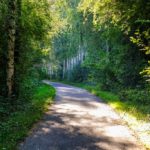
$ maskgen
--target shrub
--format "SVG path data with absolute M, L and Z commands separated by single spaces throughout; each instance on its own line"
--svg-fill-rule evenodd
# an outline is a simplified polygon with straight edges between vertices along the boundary
M 124 90 L 119 93 L 119 96 L 122 101 L 127 101 L 139 104 L 145 104 L 143 105 L 147 104 L 150 104 L 150 91 L 147 89 L 143 90 L 131 89 L 127 89 L 129 90 Z

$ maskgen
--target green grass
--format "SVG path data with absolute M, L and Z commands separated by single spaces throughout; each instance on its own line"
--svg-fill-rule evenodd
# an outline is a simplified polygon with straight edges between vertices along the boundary
M 0 123 L 0 149 L 3 150 L 11 150 L 16 149 L 17 143 L 24 139 L 25 135 L 26 137 L 33 124 L 34 123 L 39 120 L 42 116 L 44 111 L 48 108 L 49 104 L 53 102 L 53 99 L 55 95 L 55 90 L 54 88 L 50 86 L 45 84 L 41 84 L 41 86 L 37 87 L 34 91 L 31 102 L 26 105 L 25 106 L 24 110 L 21 111 L 21 110 L 14 113 L 7 119 L 7 121 Z

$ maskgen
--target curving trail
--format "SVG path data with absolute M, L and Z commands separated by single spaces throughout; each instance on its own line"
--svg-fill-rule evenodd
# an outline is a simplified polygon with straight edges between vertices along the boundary
M 26 139 L 19 147 L 20 150 L 145 150 L 137 141 L 133 134 L 123 123 L 118 115 L 106 104 L 96 97 L 89 93 L 85 90 L 67 85 L 53 82 L 45 81 L 47 84 L 51 84 L 55 87 L 57 91 L 56 100 L 54 104 L 50 106 L 49 110 L 45 115 L 41 121 L 35 127 L 30 135 Z

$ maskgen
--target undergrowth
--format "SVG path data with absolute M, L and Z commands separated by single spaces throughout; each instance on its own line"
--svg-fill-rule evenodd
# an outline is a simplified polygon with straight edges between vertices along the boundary
M 52 103 L 55 95 L 55 90 L 54 88 L 50 86 L 45 84 L 42 84 L 33 90 L 32 97 L 30 101 L 20 108 L 22 109 L 18 109 L 18 111 L 14 111 L 13 113 L 8 112 L 10 113 L 9 117 L 7 117 L 7 120 L 2 120 L 4 121 L 0 122 L 0 149 L 5 150 L 12 150 L 16 148 L 18 142 L 22 140 L 26 136 L 33 124 L 34 123 L 40 119 L 44 111 L 46 110 L 50 103 Z

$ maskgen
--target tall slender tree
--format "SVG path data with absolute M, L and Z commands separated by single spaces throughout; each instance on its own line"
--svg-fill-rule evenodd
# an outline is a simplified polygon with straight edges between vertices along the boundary
M 19 68 L 21 68 L 21 64 L 20 61 L 19 61 L 22 50 L 21 47 L 22 43 L 21 30 L 22 26 L 21 25 L 22 15 L 21 17 L 22 13 L 22 0 L 17 0 L 17 5 L 16 3 L 17 8 L 16 17 L 16 36 L 15 43 L 14 62 L 15 68 L 13 69 L 15 69 L 14 73 L 15 71 L 14 76 L 15 79 L 14 88 L 15 93 L 18 97 L 19 93 L 19 80 L 21 75 L 19 71 Z
M 16 36 L 15 38 L 16 30 L 16 10 L 17 12 L 16 4 L 17 6 L 16 0 L 8 0 L 8 30 L 7 28 L 8 32 L 8 48 L 7 59 L 8 57 L 7 64 L 7 88 L 8 92 L 7 93 L 8 97 L 11 97 L 13 93 L 14 79 L 14 58 L 15 44 L 15 40 Z

